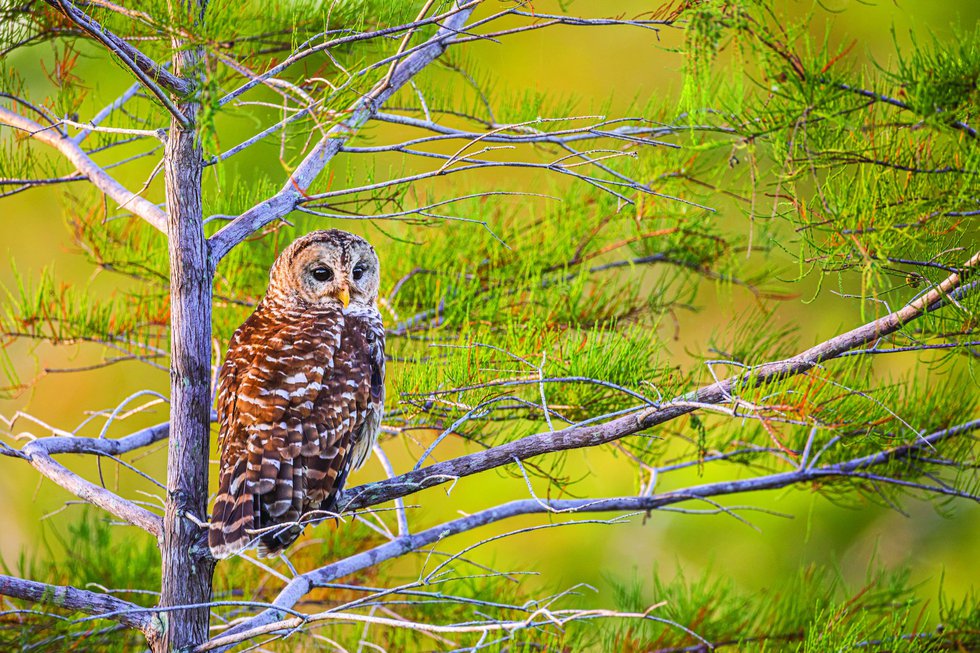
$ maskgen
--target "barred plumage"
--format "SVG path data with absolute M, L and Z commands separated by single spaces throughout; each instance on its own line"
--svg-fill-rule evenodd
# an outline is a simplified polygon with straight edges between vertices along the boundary
M 301 534 L 303 525 L 336 510 L 335 500 L 349 473 L 367 459 L 380 427 L 384 398 L 384 328 L 376 306 L 380 269 L 374 251 L 365 240 L 341 230 L 315 231 L 291 244 L 273 263 L 268 292 L 254 312 L 233 336 L 220 374 L 218 392 L 220 467 L 218 489 L 208 539 L 214 556 L 224 558 L 256 545 L 261 556 L 278 554 Z

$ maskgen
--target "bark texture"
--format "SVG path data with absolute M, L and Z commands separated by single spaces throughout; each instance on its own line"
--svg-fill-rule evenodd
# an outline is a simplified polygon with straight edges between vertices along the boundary
M 203 167 L 201 147 L 196 135 L 173 118 L 165 152 L 165 176 L 169 214 L 168 226 L 171 288 L 171 374 L 170 437 L 168 460 L 168 497 L 163 532 L 161 607 L 207 603 L 210 599 L 214 563 L 207 548 L 206 529 L 197 525 L 207 520 L 208 466 L 210 433 L 211 289 L 213 275 L 203 228 L 201 185 Z M 161 612 L 164 634 L 156 650 L 171 651 L 186 649 L 207 640 L 209 617 L 208 607 Z M 178 49 L 174 65 L 179 72 L 193 78 L 201 56 L 198 51 Z M 192 101 L 180 104 L 181 113 L 193 122 L 200 108 Z

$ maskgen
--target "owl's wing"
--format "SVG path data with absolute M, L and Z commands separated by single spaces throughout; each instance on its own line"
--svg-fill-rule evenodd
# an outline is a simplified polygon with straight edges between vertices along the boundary
M 302 319 L 269 320 L 258 311 L 234 336 L 220 379 L 221 471 L 211 530 L 212 552 L 230 555 L 247 547 L 258 537 L 260 555 L 275 554 L 297 538 L 303 527 L 297 523 L 311 510 L 334 511 L 336 497 L 351 468 L 363 464 L 378 434 L 384 397 L 384 335 L 379 316 L 373 319 L 319 313 Z
M 338 508 L 336 502 L 337 495 L 343 487 L 349 472 L 363 465 L 377 439 L 383 413 L 385 364 L 384 331 L 379 314 L 347 317 L 342 338 L 343 345 L 337 354 L 335 374 L 324 380 L 324 387 L 317 401 L 318 423 L 334 433 L 326 438 L 337 443 L 338 450 L 328 457 L 308 457 L 308 488 L 310 503 L 323 511 L 336 512 Z
M 259 308 L 234 335 L 219 380 L 220 461 L 219 492 L 213 512 L 210 541 L 214 556 L 230 555 L 249 546 L 264 528 L 283 522 L 297 522 L 302 514 L 305 495 L 305 467 L 302 463 L 304 455 L 321 453 L 323 448 L 313 412 L 325 378 L 333 372 L 342 326 L 342 316 L 292 316 L 281 320 Z
M 226 358 L 219 371 L 217 395 L 217 408 L 219 424 L 218 448 L 220 452 L 219 469 L 219 487 L 213 509 L 209 531 L 209 546 L 214 557 L 219 559 L 231 556 L 244 550 L 252 538 L 247 531 L 252 529 L 254 510 L 253 496 L 245 491 L 243 482 L 246 474 L 246 463 L 245 452 L 248 436 L 239 418 L 236 395 L 241 378 L 247 370 L 255 354 L 253 339 L 258 327 L 266 326 L 257 310 L 232 336 Z
M 363 324 L 366 334 L 366 346 L 364 350 L 365 355 L 363 364 L 367 368 L 365 375 L 369 373 L 364 420 L 355 439 L 351 465 L 351 469 L 357 469 L 366 461 L 379 434 L 383 414 L 385 395 L 385 333 L 380 318 L 373 320 L 366 320 Z

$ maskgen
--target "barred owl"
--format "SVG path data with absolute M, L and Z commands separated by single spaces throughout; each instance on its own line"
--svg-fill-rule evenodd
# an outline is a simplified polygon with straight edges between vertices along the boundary
M 255 311 L 233 335 L 219 378 L 218 397 L 220 466 L 218 491 L 209 532 L 209 544 L 215 558 L 224 558 L 256 545 L 260 556 L 277 555 L 298 537 L 306 523 L 336 509 L 336 498 L 350 471 L 364 464 L 378 435 L 384 403 L 384 329 L 378 307 L 379 261 L 371 245 L 360 237 L 338 230 L 315 231 L 287 246 L 271 267 L 269 289 Z

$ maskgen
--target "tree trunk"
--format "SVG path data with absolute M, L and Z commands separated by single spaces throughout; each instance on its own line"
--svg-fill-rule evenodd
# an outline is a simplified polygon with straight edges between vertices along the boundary
M 167 485 L 168 491 L 162 547 L 161 607 L 207 603 L 210 599 L 214 563 L 208 551 L 206 528 L 199 527 L 188 515 L 202 523 L 206 521 L 210 427 L 211 292 L 213 275 L 203 228 L 201 185 L 203 167 L 201 147 L 192 128 L 188 131 L 173 119 L 165 149 L 165 176 L 167 197 L 171 292 L 171 381 L 170 432 Z M 209 610 L 206 606 L 160 613 L 164 636 L 154 645 L 157 651 L 181 650 L 203 642 L 208 636 Z M 198 51 L 178 48 L 174 64 L 177 73 L 194 79 L 202 54 Z M 181 111 L 193 125 L 200 107 L 193 101 L 178 104 Z

